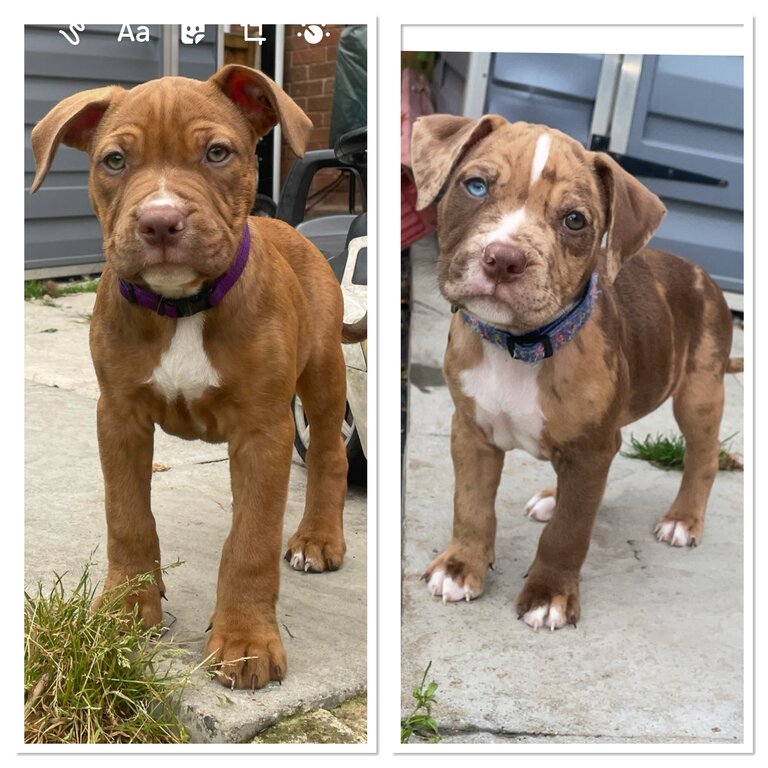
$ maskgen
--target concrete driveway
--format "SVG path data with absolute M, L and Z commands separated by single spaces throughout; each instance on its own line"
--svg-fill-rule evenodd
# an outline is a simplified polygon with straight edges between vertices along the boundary
M 93 551 L 93 577 L 101 580 L 106 572 L 106 532 L 103 507 L 103 487 L 97 447 L 95 418 L 98 390 L 88 351 L 87 334 L 94 293 L 57 298 L 51 306 L 41 301 L 26 302 L 25 503 L 25 587 L 34 590 L 38 581 L 50 586 L 54 573 L 70 573 L 73 586 Z M 344 521 L 348 549 L 343 567 L 335 573 L 303 574 L 283 564 L 278 617 L 290 667 L 286 680 L 256 692 L 227 690 L 200 672 L 183 700 L 182 714 L 196 742 L 244 742 L 269 725 L 293 713 L 337 704 L 367 690 L 367 542 L 366 495 L 364 489 L 349 489 Z M 184 662 L 193 667 L 202 660 L 206 628 L 213 610 L 220 552 L 231 523 L 229 470 L 226 446 L 180 440 L 156 431 L 153 505 L 165 564 L 183 561 L 165 577 L 168 594 L 164 618 L 170 629 L 165 639 L 188 650 Z M 283 544 L 298 524 L 302 513 L 306 471 L 294 454 Z
M 710 500 L 703 543 L 696 549 L 671 548 L 656 541 L 652 529 L 677 492 L 681 474 L 619 456 L 614 461 L 581 581 L 582 616 L 578 628 L 535 632 L 516 618 L 515 600 L 534 555 L 542 525 L 523 516 L 524 503 L 538 490 L 555 485 L 551 466 L 518 451 L 508 454 L 497 500 L 498 527 L 495 568 L 479 601 L 445 604 L 430 595 L 420 576 L 434 556 L 447 546 L 451 530 L 453 492 L 449 440 L 452 403 L 440 373 L 450 317 L 449 307 L 438 294 L 433 268 L 437 250 L 431 238 L 412 247 L 409 421 L 405 462 L 402 634 L 402 711 L 407 714 L 414 707 L 410 692 L 431 660 L 430 676 L 439 684 L 434 715 L 446 743 L 740 743 L 744 740 L 743 559 L 745 531 L 743 509 L 743 472 L 719 472 Z M 720 437 L 735 436 L 731 449 L 741 454 L 743 433 L 743 376 L 727 375 L 727 404 Z M 668 405 L 623 430 L 624 439 L 677 431 Z M 736 330 L 733 354 L 741 354 L 743 332 Z

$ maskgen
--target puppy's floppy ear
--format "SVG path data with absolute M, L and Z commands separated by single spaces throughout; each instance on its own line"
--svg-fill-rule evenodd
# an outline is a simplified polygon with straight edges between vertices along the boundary
M 486 115 L 477 120 L 449 115 L 428 115 L 420 118 L 413 124 L 411 150 L 412 168 L 418 192 L 417 211 L 425 208 L 436 199 L 455 166 L 471 147 L 507 121 L 499 115 Z
M 75 94 L 61 101 L 48 112 L 37 124 L 32 131 L 31 137 L 36 166 L 36 175 L 31 187 L 31 193 L 39 188 L 49 169 L 57 148 L 61 143 L 83 151 L 88 151 L 92 139 L 97 127 L 108 108 L 124 93 L 124 89 L 118 86 L 109 86 Z
M 658 197 L 621 167 L 609 155 L 602 153 L 594 153 L 594 168 L 604 188 L 606 203 L 606 232 L 607 236 L 605 273 L 609 283 L 614 280 L 623 262 L 639 251 L 650 239 L 666 214 L 666 208 Z
M 303 156 L 308 143 L 313 125 L 311 121 L 292 99 L 273 81 L 261 72 L 242 65 L 231 64 L 222 68 L 207 81 L 217 86 L 241 110 L 252 125 L 259 136 L 266 134 L 279 122 L 290 147 L 296 155 Z

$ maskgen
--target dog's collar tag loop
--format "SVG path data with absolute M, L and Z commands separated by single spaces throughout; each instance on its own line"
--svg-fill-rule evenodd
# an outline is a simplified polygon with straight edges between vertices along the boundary
M 597 272 L 593 272 L 584 293 L 578 303 L 568 312 L 545 326 L 525 335 L 515 335 L 487 324 L 465 311 L 462 314 L 464 323 L 485 340 L 507 350 L 513 359 L 533 363 L 553 356 L 555 350 L 570 341 L 589 319 L 599 292 L 597 286 Z
M 165 297 L 122 279 L 119 280 L 119 288 L 123 297 L 131 303 L 150 309 L 159 315 L 176 318 L 187 317 L 216 306 L 221 302 L 226 294 L 238 280 L 247 262 L 250 249 L 250 235 L 248 225 L 246 221 L 239 247 L 234 260 L 228 271 L 203 287 L 198 293 L 192 296 L 175 299 Z

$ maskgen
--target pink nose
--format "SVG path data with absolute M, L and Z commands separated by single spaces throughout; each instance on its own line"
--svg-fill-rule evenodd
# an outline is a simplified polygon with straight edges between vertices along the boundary
M 137 226 L 139 236 L 149 245 L 155 246 L 160 245 L 173 245 L 180 239 L 186 227 L 186 216 L 176 208 L 170 205 L 150 206 L 138 216 Z
M 496 283 L 510 282 L 520 276 L 525 270 L 527 262 L 524 252 L 518 247 L 499 242 L 492 242 L 485 248 L 482 258 L 482 266 L 486 275 Z

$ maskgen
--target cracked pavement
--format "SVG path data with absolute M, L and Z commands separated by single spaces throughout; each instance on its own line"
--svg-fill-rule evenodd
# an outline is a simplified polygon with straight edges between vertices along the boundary
M 25 587 L 34 589 L 38 581 L 51 586 L 56 572 L 74 584 L 91 556 L 93 579 L 102 579 L 106 572 L 106 532 L 103 508 L 103 491 L 96 436 L 95 418 L 98 390 L 87 346 L 88 322 L 95 294 L 82 294 L 57 298 L 52 307 L 41 301 L 25 302 Z M 333 706 L 367 690 L 367 529 L 365 489 L 350 488 L 345 511 L 346 558 L 340 571 L 320 574 L 297 573 L 283 562 L 278 616 L 288 657 L 289 671 L 283 685 L 272 684 L 257 692 L 227 690 L 198 671 L 183 698 L 182 715 L 196 742 L 247 742 L 264 728 L 293 714 L 322 706 Z M 152 501 L 165 565 L 180 561 L 164 578 L 168 592 L 164 620 L 169 629 L 164 639 L 187 651 L 179 661 L 190 669 L 202 661 L 206 629 L 214 606 L 219 557 L 232 517 L 227 446 L 184 441 L 156 431 Z M 284 529 L 284 543 L 297 526 L 303 510 L 306 470 L 294 453 Z
M 412 711 L 411 689 L 418 684 L 428 663 L 432 662 L 428 680 L 438 682 L 437 702 L 432 711 L 446 743 L 739 743 L 744 740 L 743 555 L 744 547 L 743 472 L 719 472 L 711 495 L 701 547 L 676 549 L 656 541 L 652 530 L 677 494 L 681 474 L 617 455 L 614 461 L 581 578 L 581 619 L 577 628 L 535 632 L 516 618 L 515 601 L 535 552 L 542 524 L 525 517 L 522 509 L 534 492 L 555 485 L 552 467 L 518 450 L 508 453 L 496 504 L 498 524 L 495 565 L 480 600 L 447 604 L 431 596 L 421 576 L 431 560 L 447 546 L 451 533 L 453 478 L 449 449 L 450 424 L 453 408 L 448 390 L 439 379 L 451 310 L 438 294 L 434 274 L 435 242 L 427 238 L 412 246 L 412 302 L 410 343 L 409 424 L 405 455 L 402 626 L 402 712 Z M 726 409 L 720 435 L 735 435 L 730 451 L 743 452 L 743 375 L 726 376 Z M 624 439 L 669 432 L 676 427 L 669 403 L 623 430 Z M 743 332 L 736 330 L 733 354 L 742 354 Z

